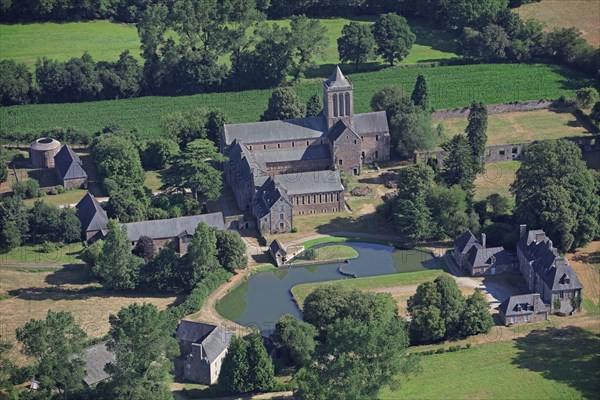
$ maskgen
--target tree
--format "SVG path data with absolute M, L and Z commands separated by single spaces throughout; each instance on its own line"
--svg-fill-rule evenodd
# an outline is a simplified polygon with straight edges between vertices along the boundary
M 474 182 L 476 174 L 473 162 L 473 152 L 468 140 L 464 135 L 456 135 L 448 142 L 441 147 L 445 150 L 444 160 L 444 164 L 441 176 L 444 182 L 448 186 L 459 185 L 462 189 L 466 191 L 468 196 L 472 196 L 474 191 Z
M 247 355 L 248 343 L 242 338 L 234 335 L 229 345 L 228 350 L 223 362 L 219 376 L 218 383 L 222 390 L 229 393 L 246 393 L 252 390 L 251 384 L 248 380 L 249 364 Z
M 358 68 L 359 64 L 375 58 L 375 51 L 376 43 L 371 29 L 365 24 L 361 24 L 357 22 L 351 22 L 342 28 L 342 36 L 337 39 L 339 58 L 342 63 L 349 62 L 353 63 L 356 71 Z
M 524 159 L 516 173 L 516 178 L 510 189 L 515 197 L 515 215 L 517 220 L 532 227 L 544 229 L 553 240 L 554 245 L 563 252 L 586 244 L 597 235 L 599 227 L 600 200 L 598 196 L 598 182 L 581 157 L 581 150 L 572 142 L 560 140 L 558 141 L 545 141 L 529 145 L 525 152 Z
M 13 60 L 9 60 L 5 59 L 0 61 L 0 105 L 7 106 L 17 104 L 25 104 L 29 102 L 29 96 L 32 84 L 32 75 L 28 70 L 25 64 L 20 63 L 18 64 Z
M 206 123 L 205 128 L 206 134 L 208 139 L 212 141 L 218 146 L 220 146 L 221 134 L 224 124 L 230 123 L 230 119 L 226 113 L 219 109 L 215 109 L 208 112 L 206 116 Z
M 192 193 L 192 197 L 197 200 L 201 194 L 211 201 L 219 198 L 222 185 L 221 172 L 211 165 L 213 163 L 224 162 L 228 159 L 221 154 L 210 140 L 204 139 L 198 139 L 191 142 L 177 155 L 171 161 L 172 167 L 163 173 L 163 183 L 162 190 L 181 190 L 190 189 Z
M 416 35 L 412 32 L 406 19 L 394 13 L 381 14 L 373 26 L 373 35 L 377 46 L 378 54 L 393 67 L 395 61 L 401 62 L 410 51 L 416 39 Z
M 98 168 L 98 171 L 106 186 L 106 180 L 110 178 L 115 183 L 111 189 L 117 188 L 122 189 L 142 186 L 145 179 L 145 173 L 142 167 L 138 150 L 135 146 L 134 135 L 128 132 L 117 130 L 114 132 L 109 132 L 95 138 L 91 147 L 91 151 Z M 112 194 L 109 189 L 109 195 L 112 196 Z
M 482 27 L 495 20 L 500 11 L 507 8 L 507 0 L 455 0 L 441 3 L 442 9 L 440 13 L 444 16 L 443 20 L 448 27 L 457 27 L 461 28 L 467 26 Z
M 261 334 L 257 331 L 255 331 L 248 337 L 247 358 L 249 366 L 248 375 L 248 381 L 254 391 L 272 391 L 276 383 L 274 376 L 274 367 L 271 359 L 268 355 L 265 348 Z
M 472 150 L 473 164 L 475 173 L 483 173 L 485 170 L 485 152 L 487 140 L 487 129 L 488 121 L 487 108 L 483 102 L 475 102 L 470 105 L 468 119 L 468 124 L 465 130 L 466 135 Z
M 17 247 L 21 245 L 22 241 L 21 233 L 14 220 L 8 220 L 5 222 L 3 222 L 1 231 L 0 232 L 0 243 L 2 243 L 0 247 L 1 251 L 2 250 L 8 251 Z
M 598 92 L 595 88 L 591 87 L 583 88 L 576 91 L 576 97 L 579 107 L 586 109 L 591 107 L 597 102 L 599 97 Z
M 426 202 L 431 214 L 431 221 L 435 226 L 432 230 L 433 236 L 440 239 L 445 237 L 454 238 L 464 232 L 469 226 L 469 218 L 467 214 L 466 192 L 456 185 L 449 188 L 441 185 L 436 185 L 431 187 L 426 197 Z
M 429 91 L 428 84 L 426 78 L 424 74 L 420 73 L 417 79 L 414 89 L 412 93 L 411 98 L 415 106 L 421 107 L 424 111 L 429 111 Z
M 75 322 L 73 314 L 65 311 L 55 312 L 49 310 L 45 320 L 38 320 L 32 319 L 21 328 L 16 329 L 17 340 L 22 344 L 22 351 L 24 355 L 34 358 L 36 363 L 35 369 L 43 390 L 49 394 L 54 387 L 64 398 L 68 398 L 70 392 L 81 388 L 84 375 L 83 349 L 85 344 L 86 334 Z
M 44 241 L 57 241 L 62 237 L 61 213 L 58 207 L 42 201 L 43 200 L 37 200 L 29 212 L 29 232 L 34 242 L 40 243 Z
M 180 354 L 176 339 L 172 335 L 175 329 L 174 322 L 166 313 L 161 312 L 152 304 L 146 303 L 142 305 L 133 304 L 123 308 L 115 315 L 109 315 L 110 329 L 108 335 L 107 347 L 115 354 L 116 362 L 106 366 L 105 370 L 111 374 L 112 378 L 109 384 L 111 396 L 115 399 L 168 399 L 172 398 L 169 372 L 173 367 L 172 359 Z
M 55 93 L 56 96 L 60 96 L 63 101 L 79 102 L 92 100 L 97 98 L 102 88 L 96 68 L 96 65 L 90 54 L 86 52 L 79 58 L 72 58 L 65 63 L 61 93 Z
M 386 111 L 388 121 L 401 109 L 410 105 L 404 97 L 403 89 L 398 86 L 392 85 L 390 86 L 386 86 L 374 94 L 370 104 L 373 111 Z
M 315 326 L 320 334 L 325 332 L 328 326 L 334 322 L 336 318 L 346 315 L 350 302 L 350 292 L 340 286 L 333 285 L 318 287 L 305 298 L 303 310 L 303 320 Z
M 119 219 L 122 223 L 141 221 L 147 218 L 150 196 L 149 189 L 140 186 L 120 188 L 111 178 L 105 179 L 105 185 L 110 194 L 110 197 L 106 207 L 107 214 L 110 218 Z
M 169 162 L 173 157 L 179 153 L 179 145 L 174 140 L 163 138 L 158 138 L 148 141 L 141 160 L 144 167 L 150 169 L 163 169 L 169 167 Z
M 313 94 L 309 99 L 307 102 L 306 107 L 306 116 L 309 117 L 317 116 L 322 110 L 322 107 L 320 98 L 317 94 Z
M 219 269 L 216 229 L 209 227 L 205 222 L 200 222 L 196 228 L 186 255 L 184 256 L 183 263 L 185 265 L 184 282 L 187 288 L 192 288 L 211 272 Z
M 103 252 L 100 254 L 96 263 L 92 268 L 93 273 L 100 278 L 103 285 L 108 288 L 120 290 L 129 289 L 134 289 L 136 286 L 142 261 L 131 254 L 130 244 L 127 238 L 126 227 L 119 226 L 118 222 L 114 220 L 110 220 L 107 226 L 107 232 L 103 246 Z
M 190 142 L 197 139 L 206 139 L 207 137 L 206 126 L 208 121 L 205 110 L 199 108 L 191 111 L 185 114 L 178 112 L 167 114 L 164 118 L 162 126 L 165 133 L 169 139 L 177 141 L 182 149 Z
M 314 339 L 316 335 L 316 330 L 314 326 L 308 323 L 299 320 L 292 315 L 286 314 L 279 318 L 275 326 L 275 330 L 272 337 L 274 343 L 282 354 L 283 357 L 295 366 L 300 367 L 306 366 L 310 361 L 315 350 L 316 344 Z
M 473 294 L 467 297 L 462 314 L 461 319 L 460 334 L 463 336 L 468 336 L 483 333 L 488 333 L 494 325 L 494 322 L 489 310 L 489 305 L 480 289 L 478 287 Z
M 4 340 L 0 340 L 0 398 L 4 400 L 17 400 L 19 397 L 17 389 L 13 385 L 11 380 L 15 366 L 8 355 L 13 345 L 9 342 Z
M 140 287 L 146 290 L 155 290 L 173 292 L 180 292 L 186 289 L 183 283 L 184 273 L 182 270 L 182 263 L 180 257 L 171 246 L 166 246 L 159 250 L 153 258 L 143 266 L 140 275 Z
M 421 164 L 415 164 L 402 169 L 398 173 L 397 180 L 398 194 L 392 205 L 392 217 L 397 230 L 408 237 L 415 242 L 429 237 L 431 233 L 431 214 L 425 202 L 426 196 L 433 184 L 433 171 L 428 166 Z
M 4 238 L 0 242 L 2 247 L 6 250 L 19 246 L 25 239 L 29 231 L 29 212 L 21 197 L 13 195 L 11 196 L 5 196 L 0 204 L 0 235 Z
M 434 148 L 436 144 L 437 133 L 433 127 L 433 123 L 431 113 L 413 105 L 407 107 L 403 107 L 403 112 L 397 112 L 391 119 L 390 134 L 391 132 L 392 140 L 396 145 L 396 149 L 401 158 L 409 158 L 418 150 L 426 150 Z
M 600 126 L 600 101 L 597 101 L 594 105 L 591 112 L 590 113 L 590 118 L 595 125 L 596 123 L 596 126 Z
M 218 249 L 218 261 L 222 267 L 232 272 L 236 269 L 243 269 L 247 268 L 248 262 L 246 255 L 246 246 L 240 235 L 237 231 L 227 230 L 216 232 L 216 245 Z
M 440 295 L 439 310 L 440 308 L 440 317 L 445 325 L 446 337 L 454 337 L 459 334 L 460 326 L 465 300 L 456 281 L 451 277 L 447 275 L 443 275 L 436 278 L 434 281 L 437 291 Z
M 128 49 L 120 54 L 118 61 L 113 63 L 105 62 L 99 62 L 97 65 L 99 80 L 102 87 L 102 99 L 118 99 L 136 97 L 139 95 L 141 89 L 142 73 L 142 68 L 138 63 L 137 59 L 130 54 Z
M 345 298 L 358 300 L 355 306 L 350 304 L 345 308 L 339 309 L 340 313 L 332 313 L 332 323 L 327 326 L 326 334 L 327 340 L 320 346 L 311 363 L 296 375 L 298 389 L 294 397 L 300 399 L 352 399 L 375 398 L 381 387 L 388 386 L 392 389 L 398 389 L 398 375 L 404 375 L 418 371 L 416 359 L 406 355 L 405 350 L 408 345 L 407 324 L 398 314 L 397 306 L 389 294 L 364 293 L 355 290 L 341 289 L 342 293 L 329 291 L 329 297 L 324 291 L 320 295 L 328 305 L 335 300 L 340 293 Z
M 417 343 L 429 343 L 438 341 L 444 338 L 446 333 L 444 321 L 441 316 L 441 313 L 439 308 L 432 306 L 427 306 L 413 310 L 411 317 L 410 329 L 409 329 L 411 341 Z
M 306 108 L 300 100 L 292 87 L 281 87 L 274 90 L 269 100 L 267 108 L 261 117 L 262 121 L 300 118 L 306 116 Z
M 6 163 L 2 160 L 0 158 L 0 183 L 3 183 L 7 181 L 8 177 L 8 167 Z
M 60 211 L 61 231 L 59 237 L 62 242 L 67 243 L 72 243 L 76 242 L 81 241 L 81 234 L 82 232 L 81 223 L 77 215 L 75 210 L 69 207 L 65 207 Z
M 318 19 L 310 19 L 303 15 L 292 15 L 290 25 L 291 30 L 290 41 L 290 45 L 293 49 L 298 60 L 295 64 L 293 74 L 296 79 L 302 77 L 307 69 L 315 64 L 313 59 L 315 55 L 321 55 L 324 49 L 327 44 L 326 29 Z
M 509 205 L 510 203 L 508 198 L 497 193 L 493 193 L 487 197 L 487 202 L 492 209 L 492 215 L 496 218 L 507 213 L 509 210 Z
M 139 237 L 139 238 L 132 252 L 136 256 L 143 259 L 146 263 L 152 260 L 154 256 L 155 251 L 154 244 L 153 240 L 147 236 L 143 235 Z

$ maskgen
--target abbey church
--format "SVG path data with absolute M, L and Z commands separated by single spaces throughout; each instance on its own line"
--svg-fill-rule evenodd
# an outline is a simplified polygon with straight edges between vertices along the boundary
M 221 140 L 221 150 L 229 159 L 224 168 L 224 176 L 233 191 L 240 210 L 253 215 L 260 231 L 266 235 L 290 232 L 293 225 L 293 216 L 341 211 L 345 209 L 344 192 L 339 173 L 349 175 L 360 175 L 363 165 L 390 160 L 390 136 L 385 111 L 354 114 L 353 86 L 337 66 L 331 76 L 323 84 L 323 110 L 318 116 L 294 119 L 235 124 L 226 124 L 223 128 Z

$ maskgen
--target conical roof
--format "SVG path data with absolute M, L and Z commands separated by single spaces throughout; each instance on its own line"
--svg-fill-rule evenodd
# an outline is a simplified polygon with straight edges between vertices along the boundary
M 340 66 L 336 66 L 331 76 L 325 81 L 325 85 L 330 88 L 345 88 L 352 89 L 352 84 L 344 75 L 339 67 Z

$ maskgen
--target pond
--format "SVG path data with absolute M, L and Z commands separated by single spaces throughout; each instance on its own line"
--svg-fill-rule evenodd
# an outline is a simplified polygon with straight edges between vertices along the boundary
M 242 325 L 256 327 L 263 331 L 268 332 L 272 330 L 278 318 L 287 313 L 301 317 L 301 312 L 295 303 L 290 290 L 293 286 L 304 283 L 309 283 L 342 279 L 350 279 L 341 274 L 338 269 L 341 265 L 345 273 L 354 274 L 358 277 L 376 276 L 441 268 L 430 253 L 418 250 L 400 250 L 381 244 L 346 242 L 345 244 L 355 249 L 359 254 L 357 258 L 350 260 L 346 263 L 332 263 L 272 270 L 255 274 L 220 300 L 216 307 L 218 312 L 226 318 Z

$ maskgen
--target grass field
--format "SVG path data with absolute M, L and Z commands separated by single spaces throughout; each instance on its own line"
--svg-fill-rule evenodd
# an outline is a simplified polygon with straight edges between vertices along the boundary
M 465 106 L 474 100 L 480 100 L 489 104 L 525 100 L 557 98 L 563 95 L 572 98 L 576 89 L 589 85 L 589 80 L 569 69 L 558 66 L 538 64 L 483 64 L 479 65 L 450 66 L 431 68 L 394 68 L 371 72 L 349 74 L 355 89 L 355 113 L 370 111 L 370 99 L 375 92 L 388 85 L 399 85 L 409 94 L 412 90 L 418 74 L 424 72 L 428 79 L 431 93 L 430 97 L 432 106 L 439 109 Z M 271 90 L 253 90 L 251 91 L 203 94 L 175 97 L 146 97 L 134 99 L 70 104 L 46 104 L 6 107 L 0 108 L 0 123 L 6 131 L 41 131 L 55 127 L 70 127 L 91 132 L 98 131 L 109 123 L 115 123 L 126 129 L 137 129 L 142 137 L 161 135 L 161 122 L 166 114 L 178 111 L 183 112 L 200 107 L 208 109 L 220 108 L 228 114 L 233 123 L 257 121 L 267 105 Z M 296 88 L 301 99 L 305 101 L 313 94 L 321 94 L 322 86 L 321 79 L 303 80 Z
M 0 47 L 0 59 L 13 59 L 33 67 L 38 57 L 44 56 L 62 61 L 75 57 L 80 57 L 86 50 L 98 61 L 115 61 L 121 52 L 128 49 L 132 55 L 140 59 L 140 44 L 136 28 L 133 24 L 112 23 L 108 21 L 92 21 L 60 24 L 52 23 L 0 25 L 0 36 L 2 40 Z M 410 64 L 458 57 L 455 53 L 456 44 L 452 35 L 428 26 L 423 20 L 411 20 L 410 25 L 417 38 L 410 53 L 402 63 Z M 320 65 L 327 64 L 338 64 L 337 38 L 341 36 L 341 29 L 351 21 L 345 18 L 320 19 L 326 30 L 328 41 L 322 55 L 317 57 L 315 61 Z M 366 24 L 373 24 L 374 17 L 359 20 Z M 289 20 L 282 20 L 273 22 L 280 25 L 289 26 Z M 371 64 L 379 64 L 384 62 L 379 59 Z M 323 72 L 318 69 L 311 74 Z
M 0 253 L 0 262 L 5 263 L 53 263 L 68 264 L 81 262 L 79 256 L 83 248 L 82 243 L 71 243 L 64 246 L 56 251 L 49 253 L 44 253 L 40 251 L 41 246 L 37 245 L 25 245 L 17 247 L 6 253 Z
M 344 259 L 352 259 L 358 257 L 358 252 L 354 249 L 352 247 L 340 244 L 334 244 L 325 246 L 315 249 L 315 258 L 308 260 L 301 258 L 303 256 L 294 259 L 293 263 L 297 263 L 304 262 L 308 261 L 315 262 Z
M 487 132 L 488 138 L 487 144 L 491 145 L 507 143 L 516 143 L 546 139 L 557 139 L 566 137 L 583 136 L 592 134 L 582 121 L 578 120 L 574 114 L 566 112 L 559 112 L 552 110 L 536 110 L 538 111 L 519 112 L 490 115 L 488 119 L 488 128 Z M 464 132 L 468 121 L 464 118 L 454 118 L 437 121 L 444 124 L 446 137 L 450 137 Z
M 600 5 L 598 0 L 543 0 L 539 3 L 533 3 L 522 6 L 516 10 L 523 18 L 540 20 L 546 24 L 546 30 L 550 30 L 554 28 L 564 28 L 575 27 L 582 31 L 584 38 L 592 45 L 597 47 L 600 46 L 600 26 L 597 21 L 600 21 Z
M 597 398 L 600 379 L 600 358 L 597 353 L 600 346 L 600 336 L 596 330 L 586 330 L 577 327 L 551 328 L 537 330 L 515 340 L 477 345 L 469 349 L 453 353 L 427 356 L 421 358 L 422 373 L 407 378 L 401 378 L 402 385 L 399 391 L 381 390 L 380 399 L 576 399 L 590 399 Z
M 509 191 L 510 184 L 514 181 L 516 172 L 520 165 L 520 161 L 504 161 L 499 163 L 486 164 L 486 173 L 477 175 L 475 182 L 475 197 L 479 199 L 485 198 L 493 193 L 498 193 L 506 197 L 513 198 Z

